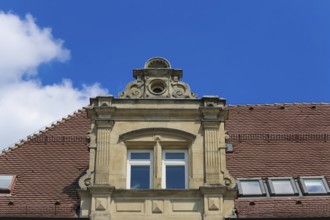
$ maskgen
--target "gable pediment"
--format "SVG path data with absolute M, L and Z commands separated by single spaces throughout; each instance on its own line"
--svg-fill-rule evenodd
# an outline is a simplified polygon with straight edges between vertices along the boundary
M 167 128 L 142 128 L 144 129 L 140 129 L 131 131 L 124 133 L 119 136 L 119 142 L 123 141 L 127 145 L 135 145 L 135 144 L 139 145 L 142 143 L 149 144 L 153 145 L 152 144 L 158 141 L 162 142 L 163 144 L 170 143 L 168 144 L 174 143 L 177 145 L 183 144 L 186 145 L 194 140 L 196 136 L 195 135 L 182 130 Z

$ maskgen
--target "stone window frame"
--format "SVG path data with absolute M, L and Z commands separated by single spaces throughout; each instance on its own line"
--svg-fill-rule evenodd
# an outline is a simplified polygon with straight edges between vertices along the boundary
M 298 178 L 300 186 L 302 190 L 303 195 L 325 195 L 330 194 L 330 190 L 326 180 L 324 176 L 302 176 Z M 314 180 L 312 179 L 317 180 L 321 180 L 322 183 L 324 187 L 325 191 L 326 192 L 309 192 L 306 186 L 305 181 L 306 180 Z
M 238 190 L 239 194 L 239 196 L 246 197 L 263 197 L 267 196 L 267 192 L 262 179 L 260 178 L 239 178 L 235 181 L 237 181 Z M 261 193 L 256 193 L 248 194 L 243 192 L 242 186 L 242 182 L 247 182 L 249 181 L 254 182 L 258 182 L 259 184 L 260 189 Z
M 293 177 L 268 177 L 267 180 L 268 185 L 269 189 L 270 196 L 292 196 L 299 195 L 299 192 L 294 180 Z M 275 189 L 273 185 L 273 182 L 277 180 L 286 180 L 290 182 L 292 189 L 293 193 L 276 193 Z
M 166 166 L 177 165 L 184 165 L 185 171 L 185 188 L 183 189 L 188 189 L 188 183 L 189 177 L 188 179 L 189 171 L 189 161 L 188 150 L 183 150 L 179 149 L 177 150 L 169 149 L 166 149 L 162 150 L 162 183 L 161 188 L 163 189 L 167 189 L 166 184 L 167 177 L 166 176 Z M 169 152 L 173 152 L 173 153 L 177 152 L 180 153 L 184 153 L 184 159 L 166 159 L 166 153 L 168 153 Z
M 153 187 L 153 160 L 154 154 L 152 150 L 151 150 L 145 149 L 147 150 L 128 150 L 127 153 L 127 172 L 126 183 L 126 187 L 127 189 L 131 189 L 131 166 L 136 165 L 149 165 L 150 167 L 149 185 L 149 189 L 152 189 Z M 147 163 L 147 159 L 144 159 L 140 161 L 131 159 L 131 153 L 144 153 L 142 152 L 146 152 L 150 154 L 150 158 Z
M 16 175 L 12 175 L 0 174 L 0 180 L 1 182 L 1 177 L 11 177 L 11 181 L 8 187 L 6 188 L 0 188 L 0 194 L 10 194 L 12 191 L 14 187 L 16 179 Z

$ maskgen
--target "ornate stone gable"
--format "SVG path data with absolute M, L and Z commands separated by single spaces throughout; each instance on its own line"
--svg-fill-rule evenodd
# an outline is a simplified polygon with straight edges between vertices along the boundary
M 191 91 L 187 83 L 180 81 L 182 77 L 182 70 L 172 69 L 169 62 L 163 58 L 152 58 L 146 62 L 143 69 L 137 69 L 133 70 L 133 75 L 136 80 L 129 83 L 126 88 L 125 91 L 118 95 L 121 98 L 197 98 L 196 94 Z

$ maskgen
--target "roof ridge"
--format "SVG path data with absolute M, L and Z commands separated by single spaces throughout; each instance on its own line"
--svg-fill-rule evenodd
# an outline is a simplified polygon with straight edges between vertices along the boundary
M 31 140 L 31 139 L 41 135 L 45 133 L 47 131 L 55 127 L 71 118 L 76 116 L 81 113 L 86 111 L 86 107 L 82 107 L 80 108 L 60 119 L 56 120 L 41 128 L 31 134 L 26 136 L 25 138 L 21 139 L 13 144 L 9 146 L 4 148 L 5 149 L 0 150 L 0 156 L 1 156 L 6 153 L 19 147 Z
M 230 104 L 226 106 L 231 107 L 232 107 L 255 106 L 271 106 L 288 105 L 330 105 L 330 102 L 294 102 L 290 103 L 271 103 L 255 104 L 243 104 L 232 105 Z

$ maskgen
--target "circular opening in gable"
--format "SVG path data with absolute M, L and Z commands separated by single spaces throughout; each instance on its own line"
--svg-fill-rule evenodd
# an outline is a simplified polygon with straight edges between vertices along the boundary
M 165 92 L 166 88 L 166 86 L 165 82 L 159 80 L 155 80 L 157 81 L 154 81 L 150 83 L 150 87 L 149 87 L 151 92 L 154 94 L 159 95 Z
M 153 92 L 156 93 L 161 93 L 163 90 L 163 88 L 157 87 L 153 89 Z

